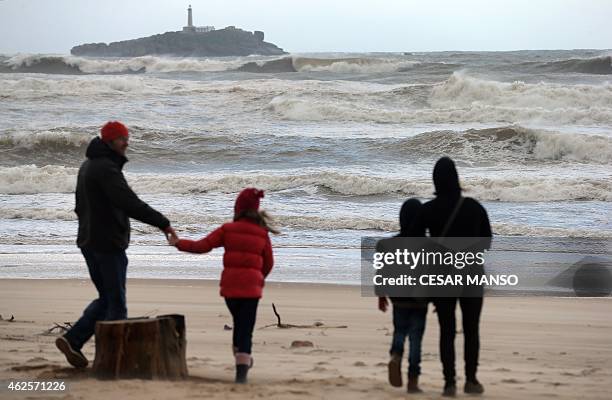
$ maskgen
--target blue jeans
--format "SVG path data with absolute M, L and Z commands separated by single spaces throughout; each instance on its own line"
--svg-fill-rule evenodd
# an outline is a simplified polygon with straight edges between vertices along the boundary
M 403 357 L 406 335 L 409 339 L 409 354 L 408 359 L 409 363 L 408 376 L 416 376 L 420 375 L 421 349 L 426 320 L 427 307 L 417 308 L 406 308 L 393 306 L 393 320 L 394 328 L 393 339 L 390 354 L 396 354 Z
M 90 277 L 98 292 L 98 298 L 92 301 L 86 308 L 81 317 L 65 335 L 66 338 L 75 349 L 81 349 L 94 333 L 96 322 L 102 320 L 119 320 L 127 318 L 126 297 L 126 277 L 128 261 L 125 251 L 118 251 L 110 253 L 103 253 L 83 248 L 81 251 L 86 261 Z

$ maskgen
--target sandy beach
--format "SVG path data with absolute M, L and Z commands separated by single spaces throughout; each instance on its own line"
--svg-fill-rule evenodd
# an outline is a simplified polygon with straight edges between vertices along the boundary
M 215 399 L 250 398 L 281 398 L 388 399 L 408 396 L 421 399 L 439 398 L 443 383 L 437 348 L 438 329 L 435 315 L 430 307 L 424 341 L 421 385 L 425 393 L 418 395 L 407 395 L 404 388 L 393 388 L 387 384 L 386 365 L 392 329 L 391 316 L 377 311 L 375 299 L 361 297 L 359 287 L 331 285 L 268 283 L 260 305 L 254 339 L 255 365 L 250 374 L 250 383 L 244 387 L 233 384 L 233 360 L 230 349 L 231 331 L 224 329 L 224 325 L 231 325 L 230 315 L 218 293 L 217 282 L 200 280 L 130 280 L 128 284 L 128 302 L 130 317 L 182 312 L 186 317 L 187 326 L 189 381 L 174 382 L 130 380 L 107 382 L 92 378 L 90 369 L 79 371 L 71 369 L 54 345 L 55 336 L 44 333 L 56 323 L 74 321 L 94 294 L 94 287 L 86 280 L 6 280 L 0 280 L 0 312 L 5 320 L 14 314 L 14 322 L 0 321 L 0 381 L 62 380 L 68 384 L 68 392 L 53 394 L 42 392 L 8 392 L 4 387 L 0 392 L 1 398 L 105 398 L 157 399 L 202 397 Z M 612 373 L 612 302 L 608 299 L 548 298 L 532 297 L 528 298 L 486 298 L 481 322 L 481 356 L 479 377 L 487 389 L 483 398 L 500 399 L 528 398 L 533 399 L 608 399 Z M 323 323 L 322 327 L 281 329 L 264 326 L 277 323 L 271 307 L 273 301 L 285 323 L 300 325 Z M 86 355 L 93 362 L 95 349 L 92 339 L 83 350 Z M 292 348 L 291 343 L 296 340 L 313 342 L 313 347 Z M 462 360 L 462 336 L 457 336 L 457 359 Z M 462 362 L 457 365 L 460 389 L 463 383 Z

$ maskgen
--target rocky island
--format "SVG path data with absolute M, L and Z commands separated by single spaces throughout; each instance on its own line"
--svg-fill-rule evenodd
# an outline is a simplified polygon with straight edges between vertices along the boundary
M 212 26 L 198 27 L 192 25 L 192 10 L 190 5 L 188 12 L 188 23 L 182 31 L 168 32 L 147 37 L 110 43 L 95 43 L 78 45 L 71 49 L 71 54 L 81 56 L 114 57 L 137 57 L 149 55 L 165 55 L 185 57 L 209 57 L 232 56 L 265 55 L 281 55 L 287 52 L 273 44 L 264 41 L 264 33 L 260 31 L 251 32 L 230 26 L 223 29 L 216 29 Z

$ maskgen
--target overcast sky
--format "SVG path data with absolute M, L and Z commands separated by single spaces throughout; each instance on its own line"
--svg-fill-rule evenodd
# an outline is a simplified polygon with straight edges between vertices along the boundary
M 0 53 L 68 53 L 72 46 L 84 43 L 124 40 L 181 29 L 186 23 L 186 7 L 192 3 L 195 25 L 213 25 L 219 28 L 231 25 L 248 30 L 264 30 L 267 40 L 291 52 L 336 52 L 472 50 L 561 49 L 588 48 L 612 49 L 612 0 L 302 0 L 193 0 L 189 1 L 135 0 L 0 0 Z

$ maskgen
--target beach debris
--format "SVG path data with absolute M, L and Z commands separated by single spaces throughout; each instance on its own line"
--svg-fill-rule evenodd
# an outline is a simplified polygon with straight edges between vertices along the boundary
M 0 317 L 0 321 L 14 322 L 15 320 L 15 319 L 14 315 L 10 315 L 12 316 L 8 319 L 4 319 L 1 314 Z
M 73 327 L 71 322 L 65 322 L 61 325 L 55 322 L 54 321 L 54 326 L 44 332 L 45 335 L 51 335 L 56 333 L 55 330 L 58 333 L 63 333 L 68 331 Z
M 313 347 L 314 347 L 314 344 L 310 341 L 303 341 L 295 340 L 294 342 L 293 340 L 290 347 L 293 348 Z
M 345 328 L 349 327 L 345 325 L 335 326 L 326 326 L 323 322 L 319 321 L 309 325 L 302 325 L 286 324 L 282 323 L 280 314 L 278 312 L 274 303 L 272 305 L 273 311 L 277 319 L 277 324 L 271 324 L 264 326 L 258 329 L 262 329 L 275 326 L 282 329 L 296 328 L 300 328 L 304 329 L 313 328 L 329 329 L 334 328 L 339 329 Z
M 232 329 L 232 327 L 226 324 L 224 324 L 223 329 L 227 331 L 233 330 Z

